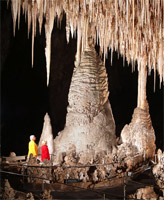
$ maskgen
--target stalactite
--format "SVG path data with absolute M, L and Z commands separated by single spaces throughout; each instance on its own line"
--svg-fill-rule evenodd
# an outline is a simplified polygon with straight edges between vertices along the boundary
M 41 35 L 41 31 L 43 22 L 43 11 L 42 13 L 43 9 L 43 0 L 40 0 L 40 2 L 38 6 L 39 12 L 39 20 L 38 18 L 39 22 L 39 31 Z
M 77 36 L 77 51 L 76 64 L 75 66 L 78 66 L 80 62 L 81 54 L 81 41 L 82 43 L 81 36 L 81 28 L 79 27 L 81 27 L 79 23 L 78 27 Z
M 15 37 L 15 35 L 16 23 L 18 11 L 18 0 L 12 0 L 12 9 L 13 23 L 13 33 Z
M 46 61 L 47 77 L 47 86 L 49 83 L 50 69 L 51 53 L 51 34 L 53 29 L 54 21 L 54 17 L 55 15 L 54 10 L 51 9 L 51 12 L 49 14 L 47 13 L 45 26 L 46 40 L 46 46 L 45 51 Z
M 18 0 L 18 30 L 20 26 L 20 18 L 21 6 L 21 0 Z
M 31 26 L 31 11 L 29 5 L 28 6 L 28 14 L 27 12 L 28 18 L 28 37 L 29 39 L 29 35 Z
M 34 57 L 33 59 L 34 53 L 34 43 L 35 29 L 35 14 L 34 16 L 35 12 L 34 14 L 34 8 L 32 8 L 32 68 L 33 66 L 33 61 Z
M 147 103 L 146 89 L 147 77 L 147 66 L 145 65 L 141 67 L 141 107 L 144 111 L 146 109 Z
M 147 66 L 145 65 L 143 66 L 142 64 L 143 62 L 140 63 L 139 61 L 138 72 L 138 92 L 137 107 L 138 107 L 144 110 L 147 109 L 147 100 L 146 91 L 147 75 Z
M 137 103 L 137 107 L 141 107 L 141 67 L 139 64 L 138 69 L 138 96 Z
M 159 74 L 162 74 L 164 66 L 164 64 L 163 57 L 164 59 L 163 54 L 163 43 L 161 40 L 161 43 L 159 45 L 159 55 L 158 62 L 159 70 Z M 162 82 L 162 76 L 160 76 L 160 86 Z
M 69 17 L 67 15 L 66 20 L 66 35 L 67 43 L 69 43 L 70 33 L 70 28 L 69 21 Z
M 158 50 L 160 43 L 164 41 L 164 0 L 153 1 L 143 0 L 128 0 L 124 1 L 112 0 L 105 1 L 99 0 L 90 1 L 86 0 L 75 0 L 77 1 L 69 0 L 68 1 L 62 0 L 55 0 L 51 1 L 47 0 L 35 0 L 31 1 L 21 0 L 11 0 L 12 4 L 13 26 L 13 30 L 15 35 L 15 28 L 17 17 L 18 15 L 18 23 L 19 25 L 20 2 L 23 9 L 23 11 L 28 18 L 28 36 L 32 22 L 32 33 L 35 35 L 37 19 L 38 18 L 40 34 L 43 21 L 43 17 L 49 14 L 50 16 L 52 11 L 58 18 L 58 23 L 60 24 L 64 10 L 66 14 L 66 26 L 67 42 L 69 42 L 70 29 L 72 37 L 76 36 L 76 31 L 81 34 L 82 42 L 82 51 L 84 50 L 86 41 L 85 32 L 86 31 L 84 19 L 87 17 L 88 21 L 91 25 L 91 34 L 95 44 L 99 42 L 101 55 L 104 52 L 104 62 L 108 47 L 113 53 L 114 50 L 119 52 L 124 57 L 126 57 L 128 63 L 138 62 L 142 62 L 142 66 L 144 66 L 142 59 L 145 55 L 147 57 L 145 62 L 149 67 L 149 71 L 154 68 L 154 75 L 156 70 L 160 77 L 160 82 L 162 82 L 164 78 L 164 69 L 161 64 L 164 54 L 164 48 L 162 47 Z M 33 8 L 38 8 L 34 9 L 35 13 L 33 12 Z M 144 56 L 143 52 L 146 53 Z M 80 29 L 80 31 L 76 30 Z

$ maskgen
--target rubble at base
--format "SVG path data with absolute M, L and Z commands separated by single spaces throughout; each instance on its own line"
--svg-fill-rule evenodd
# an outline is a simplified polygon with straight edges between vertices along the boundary
M 133 198 L 131 199 L 136 199 L 149 200 L 147 199 L 152 200 L 157 200 L 158 195 L 154 192 L 154 188 L 150 186 L 146 186 L 148 187 L 138 189 L 135 194 L 129 195 L 128 198 L 130 199 Z
M 162 153 L 163 152 L 159 149 L 158 148 L 157 155 L 157 163 L 153 168 L 153 174 L 155 178 L 157 186 L 159 187 L 163 194 L 163 198 L 164 196 L 164 152 Z

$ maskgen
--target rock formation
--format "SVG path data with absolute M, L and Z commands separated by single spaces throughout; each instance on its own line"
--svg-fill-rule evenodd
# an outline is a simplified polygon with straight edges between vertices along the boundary
M 42 196 L 42 199 L 45 200 L 53 200 L 54 199 L 51 195 L 51 191 L 49 190 L 44 190 L 44 192 Z
M 3 200 L 10 200 L 8 199 L 12 200 L 15 200 L 15 195 L 16 193 L 12 187 L 11 187 L 9 182 L 8 179 L 5 179 L 5 182 L 4 191 L 2 195 Z
M 151 186 L 146 186 L 148 187 L 138 189 L 135 194 L 131 195 L 129 195 L 129 199 L 138 199 L 149 200 L 147 199 L 152 200 L 156 200 L 158 196 L 154 191 L 154 188 Z
M 94 48 L 87 46 L 85 50 L 82 54 L 80 63 L 75 67 L 69 92 L 69 98 L 68 96 L 69 105 L 67 109 L 66 124 L 64 130 L 58 133 L 58 135 L 54 141 L 55 152 L 57 156 L 57 163 L 61 163 L 63 160 L 62 155 L 66 155 L 68 152 L 73 150 L 80 158 L 79 163 L 85 164 L 89 162 L 92 163 L 93 158 L 99 153 L 103 151 L 107 153 L 111 152 L 116 143 L 115 132 L 115 124 L 112 113 L 111 106 L 108 99 L 109 92 L 108 91 L 108 81 L 105 67 L 99 56 L 97 54 Z
M 27 193 L 26 198 L 28 200 L 35 200 L 33 194 L 31 193 Z
M 156 181 L 156 183 L 161 191 L 162 191 L 163 195 L 164 198 L 164 152 L 162 153 L 163 152 L 159 149 L 158 148 L 157 155 L 157 164 L 154 166 L 153 171 L 154 176 Z
M 25 170 L 26 175 L 28 175 L 27 180 L 29 183 L 33 183 L 41 181 L 39 180 L 41 179 L 36 179 L 36 177 L 38 177 L 42 179 L 52 180 L 52 174 L 51 170 L 52 171 L 50 167 L 51 165 L 50 161 L 46 160 L 45 159 L 43 163 L 41 163 L 37 160 L 35 159 L 37 158 L 30 157 L 29 161 L 27 163 L 28 166 L 24 166 L 24 170 L 23 172 L 23 170 L 21 171 L 22 175 L 24 172 Z
M 51 47 L 51 35 L 55 18 L 57 17 L 58 24 L 60 24 L 63 16 L 63 10 L 66 14 L 66 34 L 67 40 L 69 43 L 70 33 L 73 38 L 76 34 L 84 39 L 84 44 L 87 38 L 85 37 L 84 20 L 86 16 L 91 24 L 92 33 L 91 34 L 95 44 L 99 44 L 101 53 L 104 53 L 104 62 L 108 52 L 108 47 L 113 54 L 113 51 L 118 51 L 123 56 L 123 60 L 126 57 L 128 63 L 132 63 L 134 68 L 136 60 L 139 66 L 142 65 L 148 66 L 149 72 L 153 69 L 156 77 L 156 70 L 160 76 L 160 84 L 164 78 L 164 72 L 163 74 L 164 64 L 163 60 L 164 54 L 163 48 L 164 44 L 164 30 L 163 26 L 164 20 L 163 10 L 164 5 L 163 0 L 153 1 L 142 0 L 142 1 L 129 0 L 123 1 L 114 0 L 102 1 L 97 0 L 91 1 L 71 0 L 67 1 L 63 0 L 57 0 L 49 1 L 51 0 L 23 1 L 19 1 L 11 0 L 12 4 L 11 4 L 13 19 L 13 30 L 15 35 L 15 30 L 18 18 L 18 26 L 19 28 L 21 8 L 27 18 L 28 24 L 28 35 L 32 28 L 32 62 L 33 64 L 34 44 L 34 38 L 36 34 L 37 22 L 39 25 L 40 33 L 43 26 L 43 20 L 45 25 L 46 47 L 45 51 L 47 72 L 47 85 L 49 80 Z
M 32 26 L 32 62 L 33 64 L 34 42 L 34 37 L 36 33 L 37 22 L 39 22 L 40 33 L 43 23 L 43 17 L 45 17 L 45 24 L 46 46 L 45 50 L 47 73 L 47 86 L 49 81 L 51 46 L 51 34 L 56 16 L 59 24 L 60 24 L 63 14 L 63 10 L 66 14 L 66 32 L 67 42 L 69 42 L 70 32 L 72 37 L 77 34 L 77 65 L 75 68 L 69 94 L 69 101 L 68 112 L 66 120 L 66 125 L 63 131 L 59 133 L 54 142 L 55 146 L 55 152 L 57 155 L 56 163 L 61 163 L 66 152 L 73 151 L 80 157 L 80 163 L 94 162 L 92 160 L 97 153 L 104 151 L 109 152 L 115 144 L 115 127 L 111 109 L 108 99 L 108 92 L 107 79 L 104 65 L 96 55 L 95 50 L 86 46 L 88 38 L 88 23 L 90 23 L 90 37 L 94 45 L 98 44 L 100 48 L 100 54 L 104 56 L 104 63 L 108 52 L 108 47 L 111 51 L 111 62 L 112 60 L 112 54 L 114 50 L 121 54 L 124 60 L 126 58 L 128 63 L 132 63 L 133 71 L 136 60 L 138 64 L 138 102 L 137 107 L 134 111 L 132 122 L 124 127 L 121 133 L 121 137 L 122 143 L 119 147 L 119 151 L 127 145 L 129 145 L 126 154 L 132 155 L 133 151 L 143 154 L 148 158 L 154 157 L 155 148 L 155 136 L 150 117 L 146 99 L 146 91 L 147 69 L 150 73 L 154 68 L 154 79 L 157 71 L 160 77 L 160 84 L 162 83 L 164 76 L 163 70 L 164 66 L 163 58 L 164 54 L 163 47 L 163 24 L 164 20 L 163 9 L 163 0 L 159 0 L 157 4 L 155 1 L 136 1 L 132 0 L 120 1 L 63 1 L 51 1 L 47 0 L 29 1 L 18 1 L 12 0 L 13 29 L 15 34 L 16 23 L 18 17 L 18 26 L 20 21 L 20 17 L 21 7 L 28 20 L 28 34 Z M 50 152 L 54 151 L 51 136 Z
M 134 152 L 135 154 L 138 153 L 142 154 L 147 158 L 151 158 L 154 156 L 155 152 L 155 147 L 156 149 L 155 142 L 155 136 L 154 129 L 153 129 L 149 113 L 148 109 L 144 110 L 141 109 L 137 107 L 134 111 L 131 123 L 129 125 L 125 125 L 121 133 L 121 139 L 122 143 L 119 147 L 119 149 L 123 148 L 123 146 L 127 146 L 129 145 L 132 147 L 129 149 L 129 153 Z
M 41 154 L 41 151 L 42 141 L 45 140 L 47 141 L 47 145 L 49 149 L 49 153 L 52 154 L 54 150 L 53 139 L 52 129 L 49 115 L 47 114 L 49 113 L 46 113 L 44 119 L 44 123 L 42 132 L 39 143 L 38 148 L 38 153 Z
M 121 140 L 123 144 L 119 147 L 120 149 L 124 146 L 130 145 L 131 147 L 128 151 L 133 152 L 141 154 L 146 158 L 153 158 L 155 151 L 156 147 L 155 142 L 155 133 L 152 124 L 149 112 L 149 106 L 147 100 L 146 92 L 147 72 L 147 67 L 145 66 L 140 67 L 139 65 L 138 84 L 138 91 L 137 108 L 135 109 L 133 114 L 131 123 L 129 125 L 125 125 L 122 131 L 121 132 Z

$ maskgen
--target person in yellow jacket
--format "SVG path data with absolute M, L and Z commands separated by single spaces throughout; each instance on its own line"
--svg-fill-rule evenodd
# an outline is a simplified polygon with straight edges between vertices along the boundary
M 29 148 L 28 151 L 29 149 L 28 154 L 28 160 L 30 156 L 31 153 L 33 156 L 33 157 L 37 157 L 38 155 L 38 148 L 36 142 L 35 144 L 36 137 L 33 135 L 30 136 Z

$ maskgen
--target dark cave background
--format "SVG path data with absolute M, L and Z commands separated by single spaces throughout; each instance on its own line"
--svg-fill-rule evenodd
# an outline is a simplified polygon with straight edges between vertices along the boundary
M 31 66 L 31 31 L 29 40 L 27 36 L 27 20 L 25 23 L 25 16 L 21 14 L 20 25 L 20 30 L 16 25 L 16 33 L 14 38 L 13 33 L 13 25 L 10 4 L 8 10 L 6 1 L 0 1 L 1 15 L 1 25 L 0 23 L 1 37 L 0 43 L 1 51 L 1 138 L 1 155 L 8 156 L 10 152 L 14 152 L 18 155 L 25 155 L 28 151 L 29 136 L 33 134 L 36 135 L 38 143 L 42 131 L 45 113 L 48 112 L 50 116 L 54 137 L 64 128 L 66 117 L 68 101 L 68 93 L 74 66 L 74 62 L 76 50 L 76 38 L 70 40 L 68 45 L 66 41 L 65 26 L 65 15 L 63 19 L 61 28 L 57 28 L 57 21 L 53 22 L 55 24 L 52 35 L 51 62 L 50 83 L 48 89 L 46 85 L 46 64 L 44 51 L 45 45 L 45 39 L 44 24 L 40 36 L 38 29 L 34 44 L 34 67 Z M 132 74 L 132 67 L 126 63 L 123 68 L 123 60 L 121 56 L 118 59 L 118 53 L 114 53 L 112 67 L 110 63 L 110 51 L 109 53 L 109 59 L 106 60 L 106 66 L 109 82 L 109 89 L 110 93 L 109 97 L 116 125 L 116 135 L 119 136 L 124 125 L 130 123 L 134 109 L 137 105 L 137 83 L 138 73 L 136 69 Z M 155 130 L 157 148 L 164 148 L 163 133 L 163 110 L 163 82 L 161 90 L 159 87 L 159 77 L 156 75 L 156 89 L 155 93 L 153 92 L 154 82 L 154 72 L 152 71 L 147 80 L 147 97 L 153 126 Z

